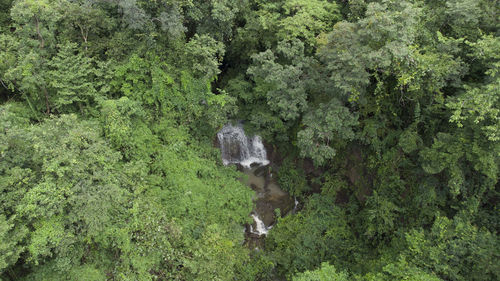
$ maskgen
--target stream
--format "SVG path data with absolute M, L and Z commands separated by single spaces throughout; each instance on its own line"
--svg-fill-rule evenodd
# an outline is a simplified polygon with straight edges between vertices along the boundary
M 245 134 L 242 124 L 235 125 L 227 124 L 218 132 L 217 136 L 218 144 L 221 150 L 223 164 L 228 165 L 235 164 L 246 176 L 240 179 L 243 183 L 255 191 L 254 201 L 256 206 L 253 211 L 249 215 L 253 218 L 254 222 L 245 226 L 246 242 L 250 248 L 262 248 L 265 237 L 272 228 L 276 222 L 276 215 L 275 210 L 279 209 L 282 216 L 287 214 L 293 210 L 297 203 L 286 191 L 281 190 L 274 177 L 272 171 L 273 164 L 267 157 L 267 152 L 260 136 L 255 136 L 249 137 Z

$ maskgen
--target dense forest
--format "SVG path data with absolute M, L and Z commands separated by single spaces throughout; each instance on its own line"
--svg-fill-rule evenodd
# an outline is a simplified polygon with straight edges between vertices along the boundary
M 444 281 L 500 280 L 500 182 L 500 0 L 0 0 L 0 280 L 263 280 L 378 281 L 387 280 Z M 272 167 L 278 185 L 300 203 L 297 212 L 276 212 L 278 219 L 260 247 L 249 247 L 242 229 L 251 222 L 255 193 L 241 181 L 243 175 L 236 165 L 224 165 L 216 141 L 217 131 L 230 122 L 242 122 L 247 133 L 258 135 L 273 152 Z

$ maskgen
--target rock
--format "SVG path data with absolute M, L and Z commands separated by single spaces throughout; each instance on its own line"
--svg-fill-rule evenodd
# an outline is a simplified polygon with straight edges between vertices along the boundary
M 235 165 L 238 171 L 243 172 L 245 169 L 241 164 L 237 163 Z
M 253 168 L 260 167 L 258 166 L 262 164 L 258 163 L 254 163 L 256 162 L 250 164 L 250 168 Z
M 265 176 L 268 172 L 268 166 L 261 166 L 257 168 L 256 168 L 254 172 L 254 175 L 258 177 L 265 177 Z
M 267 227 L 275 223 L 275 219 L 274 210 L 273 206 L 264 200 L 263 199 L 259 199 L 256 203 L 256 212 Z

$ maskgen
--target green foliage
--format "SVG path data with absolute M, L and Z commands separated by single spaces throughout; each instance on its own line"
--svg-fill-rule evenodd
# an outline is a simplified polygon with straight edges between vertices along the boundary
M 466 85 L 464 88 L 465 92 L 455 97 L 451 98 L 447 105 L 454 112 L 449 121 L 456 123 L 458 127 L 463 127 L 465 122 L 471 122 L 471 127 L 479 127 L 485 137 L 489 140 L 495 142 L 500 140 L 500 125 L 499 121 L 500 93 L 500 57 L 496 51 L 500 46 L 500 41 L 498 37 L 486 36 L 475 43 L 469 43 L 474 50 L 474 57 L 484 61 L 488 61 L 488 67 L 485 72 L 486 76 L 486 83 L 480 86 L 476 85 Z
M 298 133 L 298 145 L 301 150 L 301 156 L 312 158 L 317 165 L 322 165 L 328 160 L 333 158 L 336 154 L 336 149 L 342 149 L 345 145 L 345 141 L 353 140 L 356 136 L 352 128 L 358 124 L 357 116 L 349 112 L 349 109 L 345 107 L 337 100 L 333 100 L 329 103 L 320 105 L 318 109 L 304 116 L 303 123 L 306 127 Z
M 484 192 L 484 188 L 493 188 L 493 183 L 497 180 L 498 166 L 498 146 L 493 146 L 491 151 L 488 152 L 482 148 L 483 142 L 468 140 L 464 138 L 458 138 L 454 135 L 442 133 L 438 133 L 437 137 L 431 147 L 421 151 L 422 163 L 422 167 L 426 173 L 435 174 L 445 171 L 447 174 L 447 184 L 450 189 L 451 194 L 455 196 L 461 193 L 477 194 L 477 192 Z M 484 182 L 485 185 L 470 185 L 465 182 L 465 175 L 471 173 L 468 171 L 474 171 L 485 177 L 490 178 L 492 182 Z
M 158 139 L 153 135 L 146 122 L 146 114 L 140 104 L 131 100 L 126 97 L 123 97 L 118 100 L 105 100 L 101 102 L 101 111 L 100 116 L 106 138 L 111 142 L 116 149 L 120 150 L 127 159 L 133 159 L 146 161 L 151 155 L 159 144 Z
M 442 217 L 437 217 L 429 232 L 425 232 L 421 230 L 413 230 L 406 235 L 407 242 L 409 245 L 408 251 L 404 254 L 408 260 L 422 268 L 426 268 L 430 270 L 443 278 L 454 280 L 494 280 L 499 278 L 500 270 L 497 262 L 499 245 L 498 240 L 490 232 L 476 228 L 467 219 L 457 216 L 452 220 Z
M 455 36 L 460 37 L 470 35 L 474 36 L 477 32 L 477 26 L 481 16 L 481 10 L 479 5 L 479 1 L 456 0 L 446 1 L 446 8 L 445 13 L 449 21 L 449 24 Z
M 105 101 L 102 105 L 106 135 L 124 156 L 140 161 L 121 164 L 121 154 L 112 150 L 100 135 L 95 122 L 78 120 L 75 115 L 64 115 L 32 127 L 11 112 L 12 107 L 2 108 L 2 122 L 9 130 L 2 134 L 2 190 L 7 196 L 3 198 L 1 221 L 2 247 L 2 270 L 15 265 L 22 251 L 26 253 L 26 264 L 34 268 L 32 279 L 47 278 L 80 280 L 83 276 L 71 278 L 83 272 L 98 279 L 103 279 L 104 273 L 114 267 L 122 272 L 118 279 L 127 279 L 133 276 L 150 276 L 152 268 L 160 270 L 157 274 L 167 274 L 173 278 L 180 276 L 193 280 L 219 279 L 226 280 L 234 275 L 235 267 L 247 259 L 244 249 L 240 245 L 242 238 L 241 227 L 251 210 L 250 191 L 235 180 L 235 172 L 220 173 L 210 160 L 203 159 L 183 144 L 170 140 L 171 145 L 160 149 L 151 132 L 141 123 L 141 107 L 125 98 L 115 101 Z M 139 167 L 145 163 L 145 154 L 158 153 L 151 167 L 153 175 L 149 176 L 146 169 Z M 164 263 L 175 267 L 183 265 L 184 271 L 175 274 L 160 266 Z M 122 261 L 114 265 L 108 259 L 119 253 Z M 150 251 L 145 260 L 136 249 Z M 176 198 L 176 204 L 163 204 L 169 198 Z M 165 240 L 163 231 L 176 234 Z M 137 222 L 131 224 L 126 217 Z M 227 271 L 218 271 L 220 266 Z M 137 126 L 144 126 L 142 132 Z
M 307 185 L 307 181 L 305 177 L 304 172 L 298 167 L 294 164 L 290 158 L 286 158 L 282 164 L 278 172 L 278 181 L 280 188 L 289 192 L 293 196 L 302 196 L 304 192 L 306 192 L 309 188 Z
M 400 135 L 398 144 L 404 152 L 408 154 L 418 149 L 422 142 L 422 140 L 414 128 L 409 128 L 406 130 Z
M 500 146 L 499 1 L 481 0 L 416 1 L 374 0 L 273 0 L 160 0 L 93 1 L 89 0 L 0 0 L 0 280 L 276 280 L 496 280 L 500 278 L 498 228 Z M 273 149 L 271 166 L 282 189 L 299 198 L 300 204 L 290 215 L 278 218 L 267 238 L 261 237 L 258 250 L 248 249 L 243 228 L 250 220 L 254 193 L 237 180 L 242 175 L 233 167 L 222 167 L 214 141 L 215 133 L 230 120 L 242 120 L 249 132 L 259 134 Z
M 66 271 L 74 266 L 78 266 L 83 255 L 84 243 L 99 243 L 104 249 L 111 243 L 110 230 L 119 228 L 126 208 L 127 186 L 119 184 L 120 170 L 118 163 L 120 158 L 119 154 L 111 150 L 95 129 L 95 123 L 86 121 L 81 122 L 73 115 L 64 115 L 57 119 L 49 120 L 36 127 L 15 126 L 1 137 L 7 145 L 2 154 L 2 182 L 7 183 L 3 188 L 6 195 L 2 210 L 9 221 L 15 222 L 15 228 L 10 230 L 22 234 L 13 240 L 21 249 L 26 250 L 26 263 L 34 266 L 44 263 L 57 255 L 58 259 L 50 266 L 55 270 Z M 29 227 L 30 233 L 22 230 Z
M 323 32 L 331 27 L 333 23 L 339 19 L 339 13 L 337 3 L 323 0 L 303 1 L 305 0 L 293 0 L 291 1 L 284 1 L 282 8 L 283 12 L 281 14 L 282 18 L 278 24 L 278 36 L 286 40 L 290 40 L 296 38 L 300 38 L 311 45 L 315 45 L 316 36 Z
M 115 76 L 111 82 L 111 91 L 119 92 L 133 100 L 153 110 L 155 116 L 168 116 L 168 118 L 175 118 L 179 123 L 194 129 L 198 129 L 203 133 L 214 133 L 214 129 L 226 123 L 226 113 L 230 110 L 234 100 L 224 92 L 216 93 L 211 92 L 211 86 L 205 78 L 195 78 L 189 71 L 173 71 L 171 66 L 162 61 L 156 56 L 144 58 L 134 54 L 124 64 L 116 66 Z M 198 125 L 197 120 L 207 121 L 210 126 Z M 141 70 L 145 68 L 149 69 L 148 73 Z
M 239 0 L 235 1 L 229 0 L 211 0 L 207 1 L 204 1 L 200 3 L 195 3 L 191 1 L 184 1 L 189 3 L 186 15 L 192 25 L 195 27 L 196 33 L 203 35 L 207 34 L 219 41 L 231 40 L 234 28 L 238 19 L 239 14 L 247 8 L 250 1 L 246 0 Z
M 72 43 L 60 47 L 59 51 L 48 64 L 50 69 L 48 73 L 49 86 L 56 95 L 51 98 L 52 110 L 63 113 L 72 112 L 79 110 L 83 112 L 85 110 L 90 110 L 89 106 L 95 101 L 97 94 L 93 84 L 95 74 L 95 70 L 90 59 L 77 52 L 77 45 Z
M 327 263 L 322 263 L 320 268 L 313 271 L 306 271 L 295 276 L 293 278 L 294 281 L 345 281 L 349 280 L 348 275 L 344 272 L 337 272 L 334 266 Z
M 300 80 L 303 75 L 303 68 L 307 67 L 309 62 L 303 57 L 304 47 L 300 41 L 295 41 L 289 42 L 283 41 L 278 44 L 277 50 L 283 57 L 286 61 L 291 61 L 293 65 L 283 65 L 276 62 L 276 57 L 271 50 L 252 56 L 254 63 L 247 71 L 253 78 L 257 85 L 256 91 L 261 93 L 257 93 L 257 95 L 266 97 L 270 109 L 278 113 L 278 116 L 285 121 L 297 119 L 307 106 L 306 99 L 307 97 L 304 85 Z
M 403 259 L 399 259 L 397 262 L 386 265 L 383 269 L 383 272 L 374 274 L 368 274 L 361 280 L 371 280 L 375 281 L 382 280 L 404 280 L 427 281 L 439 281 L 443 280 L 439 278 L 433 273 L 427 273 L 426 271 L 419 268 L 411 265 Z
M 355 23 L 343 22 L 336 24 L 333 30 L 328 36 L 328 43 L 320 51 L 321 58 L 327 64 L 327 68 L 330 72 L 333 85 L 339 89 L 343 94 L 349 96 L 350 100 L 358 100 L 360 96 L 364 94 L 370 82 L 370 68 L 379 72 L 386 71 L 390 66 L 407 60 L 410 52 L 410 46 L 414 43 L 416 25 L 421 11 L 411 3 L 398 1 L 389 7 L 386 3 L 371 3 L 367 5 L 366 17 Z
M 2 272 L 10 266 L 16 263 L 19 258 L 21 253 L 24 251 L 24 247 L 20 245 L 21 239 L 27 235 L 28 229 L 25 227 L 16 227 L 14 222 L 11 220 L 7 221 L 6 217 L 2 214 L 0 217 L 0 252 L 1 256 L 0 261 L 0 272 Z
M 324 261 L 330 261 L 336 264 L 341 264 L 347 262 L 349 249 L 354 244 L 351 244 L 353 238 L 349 228 L 345 219 L 345 213 L 340 207 L 333 205 L 330 197 L 316 194 L 310 197 L 304 208 L 300 213 L 280 219 L 269 235 L 267 242 L 273 258 L 276 262 L 278 269 L 289 276 L 305 270 L 309 270 Z
M 367 200 L 366 205 L 366 217 L 367 222 L 364 224 L 368 226 L 366 230 L 365 235 L 373 239 L 374 236 L 379 235 L 377 236 L 390 235 L 393 230 L 394 231 L 396 225 L 395 221 L 398 217 L 399 208 L 392 202 L 388 199 L 378 195 L 379 194 L 375 191 Z
M 186 65 L 189 70 L 193 72 L 195 76 L 210 80 L 215 78 L 220 73 L 219 66 L 224 55 L 224 46 L 222 43 L 218 42 L 206 35 L 199 36 L 195 35 L 186 45 L 185 54 L 187 61 Z
M 3 0 L 1 1 L 0 2 L 0 11 L 3 11 L 1 12 L 0 13 L 0 30 L 5 30 L 8 25 L 10 21 L 9 13 L 12 5 L 13 0 Z

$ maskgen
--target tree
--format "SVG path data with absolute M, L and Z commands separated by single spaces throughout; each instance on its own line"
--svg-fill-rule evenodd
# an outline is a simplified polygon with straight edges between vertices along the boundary
M 270 0 L 122 0 L 0 0 L 0 278 L 8 280 L 291 280 L 409 280 L 430 281 L 495 280 L 500 279 L 498 230 L 499 172 L 500 162 L 498 1 L 484 0 L 413 1 L 377 0 Z M 257 250 L 247 248 L 244 226 L 250 222 L 256 194 L 238 180 L 243 175 L 233 166 L 223 166 L 213 140 L 217 130 L 231 120 L 241 120 L 247 132 L 264 138 L 271 163 L 266 181 L 273 180 L 301 202 L 290 214 L 279 218 Z
M 47 74 L 51 91 L 54 93 L 50 99 L 53 106 L 52 110 L 63 113 L 71 112 L 75 111 L 75 107 L 79 109 L 82 114 L 85 110 L 89 110 L 90 105 L 95 102 L 98 93 L 94 87 L 94 83 L 96 70 L 92 64 L 92 60 L 86 57 L 81 53 L 77 51 L 77 45 L 73 43 L 69 43 L 59 47 L 58 53 L 47 63 L 50 68 Z
M 294 281 L 348 281 L 348 275 L 344 272 L 337 272 L 334 266 L 327 263 L 322 263 L 320 268 L 313 271 L 307 271 L 296 275 L 293 278 Z
M 16 66 L 9 69 L 5 75 L 8 80 L 19 88 L 19 90 L 28 94 L 24 98 L 34 100 L 38 109 L 44 108 L 47 115 L 51 110 L 50 98 L 48 90 L 48 80 L 46 76 L 47 70 L 47 60 L 53 55 L 55 48 L 55 31 L 62 16 L 56 5 L 49 1 L 19 1 L 12 7 L 11 14 L 16 32 L 16 39 L 22 47 L 18 49 Z
M 488 61 L 488 65 L 486 71 L 485 83 L 478 85 L 466 85 L 463 94 L 450 98 L 447 107 L 453 110 L 453 114 L 450 119 L 451 122 L 456 123 L 458 127 L 463 127 L 465 122 L 470 122 L 470 127 L 480 127 L 483 135 L 490 141 L 495 142 L 500 140 L 500 119 L 499 115 L 500 101 L 500 56 L 494 50 L 500 48 L 500 41 L 497 37 L 489 36 L 485 36 L 475 43 L 468 43 L 474 48 L 475 58 L 484 61 Z
M 406 234 L 406 239 L 409 247 L 407 251 L 403 254 L 407 259 L 421 268 L 425 268 L 431 270 L 444 279 L 455 280 L 488 280 L 497 279 L 500 273 L 500 269 L 495 261 L 498 257 L 498 239 L 494 238 L 490 232 L 476 228 L 465 218 L 461 214 L 451 220 L 443 217 L 437 217 L 430 231 L 414 230 Z
M 112 32 L 114 27 L 117 25 L 116 20 L 108 15 L 105 10 L 100 8 L 102 1 L 96 1 L 81 0 L 77 1 L 62 1 L 60 4 L 65 11 L 63 20 L 65 28 L 61 30 L 62 34 L 65 38 L 71 38 L 70 40 L 79 43 L 86 55 L 87 55 L 91 52 L 99 56 L 98 49 L 100 42 L 100 37 L 104 37 L 106 32 Z M 121 4 L 127 1 L 120 1 Z
M 289 65 L 284 65 L 276 62 L 277 58 L 270 49 L 259 54 L 252 56 L 254 63 L 251 67 L 249 67 L 247 73 L 250 74 L 257 85 L 256 91 L 263 93 L 261 95 L 266 97 L 270 109 L 277 113 L 282 120 L 286 121 L 290 120 L 292 121 L 297 119 L 307 106 L 307 94 L 302 81 L 304 74 L 304 69 L 308 67 L 309 61 L 303 56 L 304 46 L 299 40 L 289 42 L 284 41 L 280 42 L 277 49 L 278 53 L 282 55 L 282 60 L 292 63 Z
M 59 118 L 49 120 L 38 126 L 24 126 L 18 123 L 1 135 L 6 145 L 2 150 L 2 169 L 3 195 L 2 214 L 6 214 L 7 229 L 9 233 L 22 235 L 12 237 L 6 242 L 11 245 L 11 252 L 4 257 L 11 259 L 8 265 L 12 273 L 19 269 L 15 266 L 17 259 L 35 269 L 40 265 L 48 263 L 44 268 L 52 272 L 65 272 L 72 276 L 72 270 L 76 270 L 90 254 L 87 249 L 93 243 L 101 246 L 93 254 L 110 248 L 114 239 L 113 230 L 119 228 L 126 212 L 128 191 L 126 185 L 120 183 L 119 154 L 112 150 L 100 136 L 94 122 L 80 121 L 73 115 L 64 115 Z M 17 249 L 22 249 L 22 255 L 16 254 Z
M 365 276 L 365 280 L 404 280 L 427 281 L 439 281 L 443 280 L 439 278 L 433 273 L 429 273 L 422 269 L 415 266 L 410 265 L 404 258 L 400 258 L 397 262 L 391 263 L 383 267 L 383 272 L 374 274 L 368 274 Z
M 366 89 L 370 83 L 370 77 L 388 70 L 392 64 L 399 63 L 407 59 L 410 53 L 410 47 L 414 42 L 416 25 L 421 11 L 410 3 L 401 1 L 389 7 L 385 4 L 371 3 L 367 6 L 366 17 L 355 23 L 341 22 L 335 25 L 334 29 L 328 36 L 328 43 L 320 49 L 320 57 L 327 64 L 327 68 L 330 72 L 333 85 L 352 100 L 357 100 L 360 96 L 365 94 Z
M 0 1 L 0 10 L 2 11 L 0 14 L 0 30 L 5 30 L 8 25 L 10 22 L 9 12 L 12 5 L 13 0 L 4 0 Z
M 220 73 L 219 66 L 224 55 L 224 45 L 217 41 L 206 35 L 200 36 L 196 35 L 186 44 L 185 55 L 187 62 L 190 72 L 191 70 L 195 76 L 210 80 L 214 79 Z
M 236 23 L 237 19 L 241 12 L 245 10 L 248 5 L 249 1 L 245 0 L 232 1 L 226 0 L 209 0 L 196 4 L 196 5 L 189 1 L 186 18 L 189 22 L 188 25 L 188 29 L 191 29 L 190 33 L 196 33 L 201 36 L 207 35 L 221 42 L 227 42 L 231 40 L 233 36 L 233 29 Z
M 266 245 L 277 265 L 278 272 L 285 274 L 290 277 L 296 273 L 312 269 L 320 265 L 320 263 L 329 261 L 333 264 L 338 264 L 347 263 L 349 249 L 354 246 L 352 243 L 353 236 L 347 223 L 344 211 L 339 207 L 332 204 L 332 198 L 326 195 L 315 194 L 309 197 L 305 207 L 300 213 L 280 219 L 276 225 L 269 234 Z
M 355 139 L 356 135 L 352 128 L 358 125 L 357 116 L 349 112 L 349 109 L 345 107 L 336 99 L 332 99 L 328 104 L 322 104 L 315 110 L 305 115 L 303 121 L 305 128 L 298 133 L 298 145 L 301 150 L 301 156 L 312 158 L 317 165 L 322 165 L 328 160 L 333 158 L 336 154 L 336 149 L 340 149 L 345 146 L 345 142 Z
M 278 23 L 278 36 L 284 40 L 292 40 L 298 38 L 302 39 L 311 46 L 316 46 L 316 37 L 321 33 L 329 30 L 333 23 L 339 20 L 339 9 L 336 3 L 323 0 L 303 1 L 305 0 L 293 0 L 291 1 L 284 1 L 282 5 L 281 19 Z

